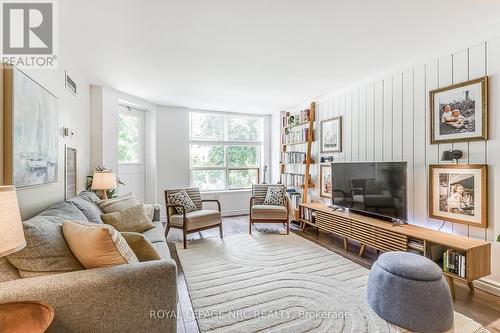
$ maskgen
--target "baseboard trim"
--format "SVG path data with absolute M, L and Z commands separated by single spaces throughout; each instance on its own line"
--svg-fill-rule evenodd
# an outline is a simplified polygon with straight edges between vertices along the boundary
M 484 291 L 492 294 L 498 296 L 500 296 L 500 283 L 489 279 L 484 278 L 473 282 L 474 286 Z

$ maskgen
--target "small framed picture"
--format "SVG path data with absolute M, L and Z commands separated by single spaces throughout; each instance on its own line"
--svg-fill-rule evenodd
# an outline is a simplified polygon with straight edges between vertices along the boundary
M 470 141 L 487 140 L 488 136 L 488 77 L 481 78 L 430 91 L 431 129 L 431 144 L 445 143 L 463 141 Z
M 320 138 L 320 147 L 321 153 L 340 152 L 342 151 L 342 120 L 341 116 L 321 121 L 320 126 L 321 135 Z
M 429 215 L 431 218 L 480 227 L 487 228 L 488 213 L 488 182 L 487 165 L 467 165 L 457 164 L 455 165 L 430 165 L 429 188 L 430 193 L 429 198 Z
M 332 180 L 332 174 L 331 165 L 320 165 L 320 195 L 321 197 L 330 198 L 332 197 L 332 189 L 333 185 Z

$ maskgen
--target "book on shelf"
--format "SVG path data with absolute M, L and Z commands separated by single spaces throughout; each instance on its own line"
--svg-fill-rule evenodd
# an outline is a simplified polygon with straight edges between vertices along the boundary
M 306 159 L 306 155 L 307 156 L 305 152 L 282 152 L 281 155 L 281 162 L 284 163 L 305 163 Z
M 303 128 L 299 130 L 294 130 L 288 129 L 282 134 L 281 141 L 284 144 L 289 144 L 303 142 L 307 141 L 309 136 L 309 128 Z
M 466 257 L 461 253 L 455 252 L 451 250 L 446 250 L 443 254 L 443 270 L 450 273 L 455 274 L 465 279 L 466 265 Z
M 300 192 L 296 192 L 295 190 L 287 190 L 287 194 L 290 201 L 291 209 L 294 210 L 298 209 L 301 202 L 301 200 L 302 196 Z
M 285 173 L 281 173 L 281 183 L 288 186 L 300 186 L 304 184 L 305 176 L 304 174 Z
M 300 217 L 303 220 L 307 221 L 311 223 L 315 223 L 315 213 L 312 209 L 308 208 L 302 207 Z

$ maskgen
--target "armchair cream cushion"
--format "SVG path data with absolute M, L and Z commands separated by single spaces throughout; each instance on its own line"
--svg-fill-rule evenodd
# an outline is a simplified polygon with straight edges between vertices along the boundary
M 253 205 L 251 211 L 251 215 L 252 219 L 256 219 L 277 220 L 285 220 L 287 217 L 287 208 L 284 206 L 271 205 L 267 205 L 261 204 L 263 205 Z
M 187 231 L 206 227 L 214 225 L 221 223 L 221 213 L 216 210 L 197 210 L 186 214 L 187 226 Z M 170 217 L 170 224 L 177 226 L 183 226 L 183 214 L 175 214 Z

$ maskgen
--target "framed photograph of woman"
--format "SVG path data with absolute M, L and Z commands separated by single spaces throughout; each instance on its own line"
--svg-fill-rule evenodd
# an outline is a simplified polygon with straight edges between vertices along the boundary
M 332 197 L 332 172 L 331 165 L 327 164 L 329 165 L 320 165 L 320 195 L 321 197 L 330 198 Z
M 429 188 L 429 214 L 430 218 L 487 228 L 488 213 L 488 180 L 487 165 L 464 165 L 460 164 L 446 165 L 430 165 Z
M 431 144 L 465 141 L 470 141 L 487 140 L 488 136 L 488 77 L 481 78 L 430 91 L 431 129 Z
M 321 121 L 320 126 L 321 135 L 320 138 L 320 149 L 321 153 L 342 152 L 342 120 L 341 116 Z

